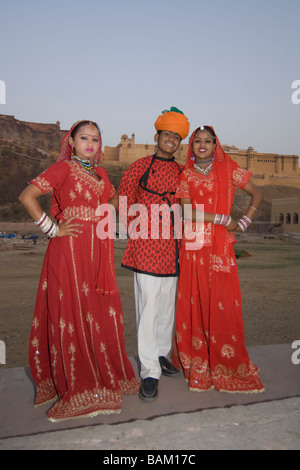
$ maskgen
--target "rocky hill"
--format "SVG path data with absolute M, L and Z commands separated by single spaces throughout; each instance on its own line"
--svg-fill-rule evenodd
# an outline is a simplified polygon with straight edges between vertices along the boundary
M 58 154 L 60 148 L 61 140 L 66 131 L 60 129 L 60 125 L 59 120 L 54 124 L 35 123 L 17 120 L 14 116 L 0 115 L 0 139 L 7 139 L 25 146 L 33 146 L 47 152 Z

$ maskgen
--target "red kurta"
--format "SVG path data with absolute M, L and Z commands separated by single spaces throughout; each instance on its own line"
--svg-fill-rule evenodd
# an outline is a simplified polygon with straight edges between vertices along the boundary
M 83 233 L 75 237 L 68 236 L 51 239 L 47 249 L 40 279 L 30 339 L 29 353 L 31 372 L 37 386 L 36 405 L 42 404 L 58 396 L 58 400 L 47 413 L 48 418 L 53 421 L 83 416 L 91 416 L 101 413 L 121 412 L 122 394 L 136 393 L 140 387 L 125 351 L 123 317 L 121 303 L 116 283 L 114 268 L 113 240 L 100 240 L 96 234 L 96 226 L 100 219 L 94 214 L 97 207 L 115 195 L 115 189 L 111 184 L 104 169 L 97 167 L 97 172 L 101 179 L 97 181 L 87 173 L 74 161 L 64 161 L 53 165 L 31 182 L 44 193 L 51 192 L 53 197 L 51 214 L 62 221 L 75 216 L 74 222 L 81 223 Z
M 183 167 L 172 159 L 161 158 L 154 155 L 142 158 L 133 163 L 123 175 L 119 188 L 119 196 L 127 196 L 126 204 L 120 197 L 120 214 L 124 224 L 127 223 L 129 238 L 122 262 L 122 266 L 131 269 L 136 272 L 159 276 L 178 276 L 179 239 L 175 239 L 173 222 L 178 219 L 178 199 L 175 195 L 178 179 Z M 127 210 L 133 209 L 135 204 L 142 204 L 141 212 L 137 212 L 137 217 L 129 216 L 125 222 Z M 164 211 L 159 215 L 157 211 L 160 206 Z M 167 229 L 167 223 L 164 227 L 164 222 L 171 224 Z M 172 205 L 174 210 L 169 211 Z
M 244 343 L 244 335 L 240 287 L 234 249 L 235 237 L 223 226 L 204 223 L 204 244 L 201 249 L 195 250 L 187 249 L 188 245 L 183 238 L 180 255 L 180 271 L 177 300 L 175 344 L 172 356 L 173 363 L 176 367 L 183 368 L 185 378 L 191 390 L 196 391 L 208 390 L 213 387 L 220 391 L 235 392 L 250 392 L 263 391 L 263 386 L 258 376 L 256 366 L 250 362 Z M 227 187 L 229 192 L 219 194 L 223 201 L 224 213 L 230 214 L 234 195 L 234 187 L 243 188 L 253 175 L 238 166 L 232 160 L 228 159 L 218 163 L 214 162 L 212 171 L 207 177 L 191 168 L 184 170 L 181 175 L 180 182 L 176 193 L 177 197 L 191 199 L 193 204 L 204 204 L 204 212 L 217 213 L 217 188 Z M 217 175 L 216 164 L 221 165 L 222 171 Z M 223 177 L 226 182 L 219 183 Z M 197 224 L 193 224 L 195 232 Z

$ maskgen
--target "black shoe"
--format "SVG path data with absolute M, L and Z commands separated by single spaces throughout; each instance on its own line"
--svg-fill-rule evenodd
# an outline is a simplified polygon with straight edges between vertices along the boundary
M 180 372 L 179 369 L 175 368 L 171 363 L 166 357 L 160 356 L 159 359 L 160 364 L 162 372 L 162 375 L 169 376 L 174 376 L 178 374 Z
M 139 393 L 139 397 L 144 400 L 147 401 L 153 401 L 157 398 L 158 394 L 158 379 L 152 378 L 153 377 L 148 377 L 144 379 L 143 378 Z

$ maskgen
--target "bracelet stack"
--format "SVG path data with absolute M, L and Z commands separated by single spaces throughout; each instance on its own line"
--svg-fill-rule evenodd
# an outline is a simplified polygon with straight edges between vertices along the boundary
M 214 223 L 216 225 L 221 225 L 228 226 L 231 222 L 232 219 L 231 218 L 229 215 L 221 214 L 215 214 Z
M 35 221 L 35 224 L 50 238 L 54 238 L 57 236 L 58 232 L 59 229 L 57 224 L 51 221 L 51 219 L 47 216 L 45 212 L 44 211 L 41 217 L 38 221 Z
M 252 221 L 252 220 L 248 218 L 248 217 L 244 215 L 241 219 L 237 222 L 239 226 L 243 232 L 247 231 L 248 227 L 251 225 Z

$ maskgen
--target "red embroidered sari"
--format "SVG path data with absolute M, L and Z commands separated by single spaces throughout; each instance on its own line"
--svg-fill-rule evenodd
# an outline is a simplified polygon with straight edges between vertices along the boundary
M 244 344 L 244 334 L 240 288 L 234 248 L 235 238 L 224 226 L 204 222 L 204 244 L 201 249 L 195 250 L 188 249 L 186 241 L 183 236 L 180 255 L 180 271 L 177 296 L 176 329 L 172 361 L 175 366 L 183 369 L 185 378 L 191 391 L 203 391 L 215 387 L 218 391 L 235 392 L 260 392 L 264 389 L 257 372 L 257 368 L 250 360 Z M 235 185 L 243 189 L 253 174 L 241 168 L 224 153 L 218 140 L 212 172 L 207 176 L 196 172 L 189 161 L 181 175 L 176 197 L 192 199 L 192 204 L 204 204 L 204 212 L 230 214 L 234 196 Z M 193 223 L 193 231 L 197 225 Z
M 57 219 L 65 220 L 71 217 L 76 217 L 75 222 L 81 223 L 83 233 L 75 237 L 68 236 L 51 239 L 46 252 L 39 285 L 31 332 L 29 353 L 31 372 L 37 386 L 36 405 L 44 404 L 58 396 L 58 400 L 47 413 L 48 419 L 55 421 L 83 416 L 93 416 L 100 413 L 117 413 L 121 411 L 122 401 L 122 394 L 136 393 L 140 387 L 125 351 L 122 307 L 116 283 L 114 263 L 113 240 L 101 240 L 97 237 L 96 229 L 99 218 L 95 213 L 97 207 L 115 195 L 115 190 L 109 180 L 105 170 L 99 167 L 95 170 L 100 177 L 98 181 L 81 169 L 76 162 L 68 160 L 55 163 L 32 182 L 44 193 L 51 192 L 53 197 L 51 213 Z

